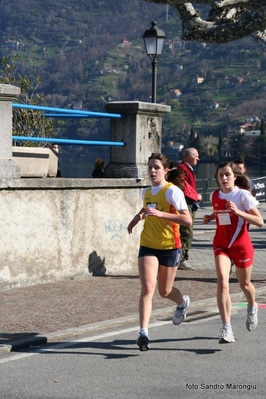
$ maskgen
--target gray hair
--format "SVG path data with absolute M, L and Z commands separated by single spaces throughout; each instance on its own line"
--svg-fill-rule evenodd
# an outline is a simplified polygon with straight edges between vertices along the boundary
M 188 148 L 184 149 L 183 154 L 183 158 L 187 158 L 187 156 L 192 155 L 194 151 L 197 151 L 197 149 L 193 147 Z

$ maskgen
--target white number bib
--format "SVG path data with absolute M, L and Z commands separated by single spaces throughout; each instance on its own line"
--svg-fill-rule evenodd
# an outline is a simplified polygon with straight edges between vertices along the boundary
M 220 213 L 219 215 L 218 213 L 219 225 L 230 225 L 231 223 L 230 214 L 228 213 Z

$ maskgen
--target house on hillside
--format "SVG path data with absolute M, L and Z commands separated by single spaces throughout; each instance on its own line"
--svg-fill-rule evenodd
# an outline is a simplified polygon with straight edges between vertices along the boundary
M 182 48 L 182 42 L 179 40 L 175 40 L 174 42 L 173 40 L 174 48 L 178 49 Z
M 261 133 L 260 130 L 249 130 L 245 132 L 244 135 L 249 138 L 252 138 L 260 136 Z
M 255 139 L 260 136 L 260 130 L 257 130 L 252 129 L 239 133 L 242 135 L 246 138 L 247 144 L 251 145 L 250 146 L 254 146 L 255 142 Z M 226 150 L 227 155 L 225 156 L 230 156 L 230 143 L 232 139 L 232 137 L 236 135 L 235 132 L 229 131 L 227 133 L 227 143 Z M 253 147 L 249 147 L 251 148 Z
M 260 136 L 261 133 L 260 130 L 249 130 L 244 133 L 244 134 L 248 141 L 250 145 L 254 145 L 255 143 L 256 138 Z
M 176 50 L 181 49 L 184 45 L 181 40 L 171 39 L 165 41 L 165 46 L 169 46 L 167 47 L 172 51 Z
M 252 116 L 245 119 L 247 120 L 244 122 L 251 123 L 255 123 L 259 121 L 260 119 L 256 116 Z
M 21 44 L 17 41 L 15 40 L 11 40 L 9 39 L 5 41 L 3 42 L 5 43 L 3 43 L 5 47 L 14 49 L 18 49 L 20 45 Z
M 239 130 L 240 134 L 246 133 L 248 130 L 254 128 L 255 124 L 253 123 L 244 123 L 246 124 L 241 124 L 243 125 L 239 126 Z
M 75 110 L 81 110 L 83 105 L 83 104 L 82 100 L 80 100 L 72 104 L 72 109 Z
M 196 79 L 196 83 L 199 84 L 203 83 L 204 79 L 205 78 L 197 76 Z
M 245 80 L 241 77 L 237 77 L 236 79 L 238 84 L 241 85 L 244 81 Z
M 122 43 L 117 46 L 121 48 L 128 47 L 132 46 L 131 45 L 131 41 L 130 43 L 129 40 L 125 38 L 123 38 Z
M 210 103 L 209 106 L 210 109 L 218 109 L 219 107 L 219 103 L 214 101 Z
M 176 99 L 180 97 L 182 93 L 181 92 L 179 89 L 173 89 L 170 91 L 170 95 L 172 99 Z
M 180 152 L 184 147 L 184 145 L 173 141 L 174 140 L 171 140 L 167 142 L 166 147 L 169 149 Z
M 65 44 L 66 44 L 66 46 L 72 47 L 76 47 L 78 45 L 82 44 L 82 40 L 80 39 L 70 39 L 68 40 L 67 40 Z

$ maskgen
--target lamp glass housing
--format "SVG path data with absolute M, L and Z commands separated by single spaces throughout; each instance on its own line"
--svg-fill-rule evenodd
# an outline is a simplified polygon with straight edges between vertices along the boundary
M 148 30 L 146 30 L 142 37 L 144 41 L 146 51 L 147 55 L 151 57 L 152 58 L 156 58 L 156 57 L 161 55 L 163 50 L 165 35 L 163 31 L 157 28 L 157 24 L 154 20 L 151 24 L 153 26 Z
M 158 56 L 162 54 L 164 42 L 164 37 L 158 37 L 152 36 L 154 37 L 144 37 L 144 41 L 147 55 L 150 56 Z

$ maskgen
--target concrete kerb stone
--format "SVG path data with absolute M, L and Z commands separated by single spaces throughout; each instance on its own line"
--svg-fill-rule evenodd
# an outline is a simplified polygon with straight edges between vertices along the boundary
M 132 315 L 96 323 L 86 325 L 75 328 L 57 331 L 43 335 L 39 335 L 11 342 L 7 345 L 0 345 L 0 354 L 7 354 L 13 351 L 46 344 L 59 342 L 63 340 L 75 338 L 84 335 L 114 328 L 116 329 L 122 327 L 132 324 L 136 324 L 136 332 L 137 330 L 137 325 L 139 317 L 137 313 Z M 217 306 L 216 296 L 202 300 L 200 300 L 190 304 L 189 308 L 188 319 L 190 313 L 209 309 Z M 174 310 L 174 306 L 153 310 L 150 321 L 163 320 L 171 320 Z M 244 294 L 240 292 L 231 295 L 232 306 L 236 302 L 245 300 Z M 266 286 L 264 286 L 256 289 L 256 296 L 266 293 Z

